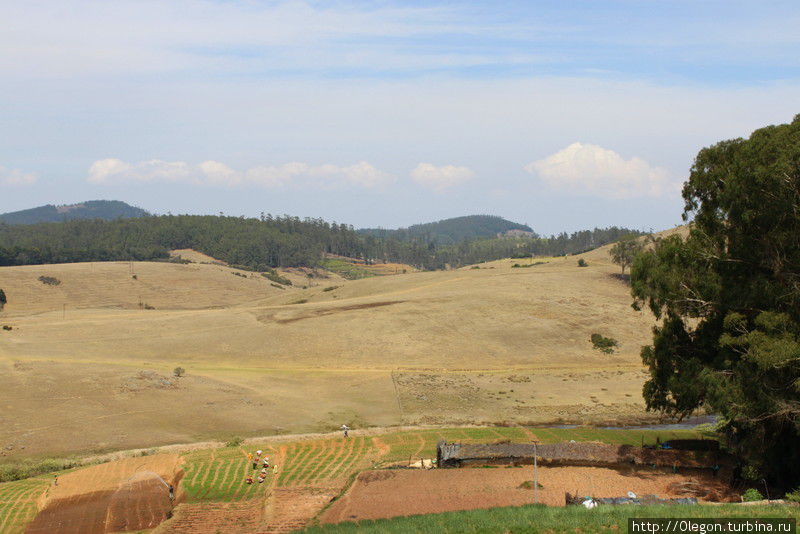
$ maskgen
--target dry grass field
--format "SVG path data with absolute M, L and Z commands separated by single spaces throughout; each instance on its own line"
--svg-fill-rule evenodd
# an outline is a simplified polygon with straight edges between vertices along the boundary
M 409 424 L 518 423 L 632 421 L 645 416 L 640 395 L 644 375 L 639 356 L 640 346 L 650 341 L 651 315 L 631 309 L 628 286 L 613 275 L 619 271 L 603 248 L 582 255 L 590 266 L 577 268 L 578 257 L 539 259 L 548 262 L 523 269 L 511 266 L 528 260 L 502 260 L 453 271 L 407 273 L 348 281 L 334 275 L 324 279 L 302 270 L 283 272 L 294 284 L 281 290 L 261 275 L 205 263 L 112 262 L 0 268 L 0 284 L 10 299 L 0 318 L 12 331 L 0 330 L 0 444 L 5 460 L 22 456 L 61 455 L 225 437 L 330 430 L 346 422 L 353 426 Z M 610 356 L 594 350 L 588 338 L 595 332 L 618 339 L 620 350 Z M 58 278 L 60 285 L 44 285 L 39 276 Z M 171 376 L 177 365 L 187 369 L 182 379 Z

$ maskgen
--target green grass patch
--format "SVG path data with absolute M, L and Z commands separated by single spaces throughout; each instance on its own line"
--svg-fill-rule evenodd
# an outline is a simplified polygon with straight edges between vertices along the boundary
M 356 264 L 353 264 L 337 258 L 326 258 L 321 261 L 320 265 L 322 268 L 340 275 L 344 278 L 350 280 L 358 279 L 376 276 L 376 274 Z
M 627 522 L 630 517 L 664 518 L 679 517 L 708 518 L 744 518 L 757 517 L 800 518 L 800 508 L 780 506 L 740 506 L 734 505 L 712 506 L 609 506 L 588 510 L 580 506 L 551 507 L 528 505 L 517 507 L 507 507 L 404 517 L 382 520 L 353 522 L 311 527 L 302 532 L 309 534 L 390 533 L 421 533 L 425 532 L 448 533 L 544 533 L 550 534 L 600 532 L 627 532 Z

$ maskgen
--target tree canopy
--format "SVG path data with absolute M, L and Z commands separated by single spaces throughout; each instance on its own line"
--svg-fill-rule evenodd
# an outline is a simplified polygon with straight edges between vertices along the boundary
M 621 266 L 622 274 L 624 274 L 626 267 L 630 266 L 636 256 L 643 248 L 643 244 L 638 240 L 636 235 L 628 234 L 621 238 L 609 251 L 613 262 Z
M 679 235 L 663 239 L 634 259 L 631 276 L 635 306 L 647 305 L 662 321 L 654 330 L 653 344 L 642 349 L 642 356 L 651 373 L 643 391 L 647 408 L 682 417 L 704 405 L 722 416 L 729 442 L 744 461 L 742 473 L 745 478 L 765 478 L 785 489 L 800 485 L 800 114 L 791 123 L 759 129 L 748 138 L 725 141 L 699 151 L 683 191 L 685 220 L 693 219 L 689 235 L 684 241 Z
M 421 269 L 441 269 L 514 256 L 553 255 L 581 252 L 612 241 L 631 231 L 615 227 L 590 230 L 548 237 L 528 237 L 465 239 L 448 246 L 424 237 L 402 239 L 359 234 L 349 225 L 326 222 L 320 219 L 302 219 L 290 216 L 252 218 L 215 216 L 166 215 L 114 220 L 75 220 L 27 225 L 0 224 L 0 265 L 97 261 L 166 259 L 170 249 L 191 248 L 232 264 L 241 265 L 262 271 L 269 267 L 317 266 L 325 253 L 352 257 L 371 262 L 387 261 L 409 264 Z

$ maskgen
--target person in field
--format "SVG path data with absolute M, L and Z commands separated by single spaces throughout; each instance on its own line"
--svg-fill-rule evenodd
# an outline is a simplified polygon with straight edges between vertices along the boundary
M 349 437 L 349 427 L 345 424 L 343 424 L 341 428 L 343 432 L 343 435 L 345 439 Z
M 263 460 L 262 465 L 263 463 L 263 468 L 269 468 L 269 458 L 267 457 L 266 456 Z
M 254 481 L 252 475 L 248 475 L 246 479 L 246 483 L 249 485 L 253 484 Z

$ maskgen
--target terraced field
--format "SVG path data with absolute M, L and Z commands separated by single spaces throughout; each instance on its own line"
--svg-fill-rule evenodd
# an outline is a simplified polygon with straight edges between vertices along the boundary
M 26 525 L 33 519 L 37 512 L 36 501 L 51 483 L 51 478 L 44 476 L 0 484 L 0 534 L 14 534 L 24 532 Z
M 347 477 L 354 471 L 368 467 L 371 460 L 377 459 L 380 451 L 372 437 L 365 437 L 358 436 L 348 439 L 332 439 L 297 443 L 289 445 L 285 450 L 284 468 L 279 472 L 278 487 L 312 485 L 334 481 Z
M 247 461 L 246 453 L 239 447 L 196 451 L 183 456 L 185 461 L 184 467 L 185 475 L 181 486 L 186 493 L 188 502 L 201 501 L 234 501 L 250 499 L 264 494 L 264 486 L 257 483 L 248 486 L 245 481 L 247 475 L 253 473 L 251 466 Z
M 350 476 L 370 467 L 435 457 L 437 442 L 441 440 L 463 442 L 496 442 L 501 441 L 554 443 L 568 441 L 599 441 L 614 444 L 642 445 L 677 438 L 700 438 L 702 433 L 692 430 L 661 431 L 589 428 L 481 427 L 404 430 L 373 436 L 359 435 L 358 430 L 346 440 L 339 437 L 281 442 L 267 441 L 244 446 L 192 451 L 182 455 L 184 476 L 180 484 L 187 501 L 179 514 L 180 532 L 197 532 L 197 527 L 214 519 L 225 522 L 236 515 L 231 507 L 244 507 L 237 516 L 252 522 L 256 531 L 268 524 L 275 532 L 301 527 L 345 487 Z M 0 484 L 0 534 L 22 532 L 37 513 L 37 500 L 52 482 L 51 474 L 34 478 Z M 104 472 L 102 480 L 116 482 L 127 464 L 138 464 L 154 457 L 130 459 L 79 470 L 70 477 L 85 479 L 87 492 L 101 480 L 90 476 L 95 470 Z M 271 471 L 265 483 L 248 485 L 245 480 L 253 471 L 246 454 L 261 448 L 277 468 L 277 474 Z

